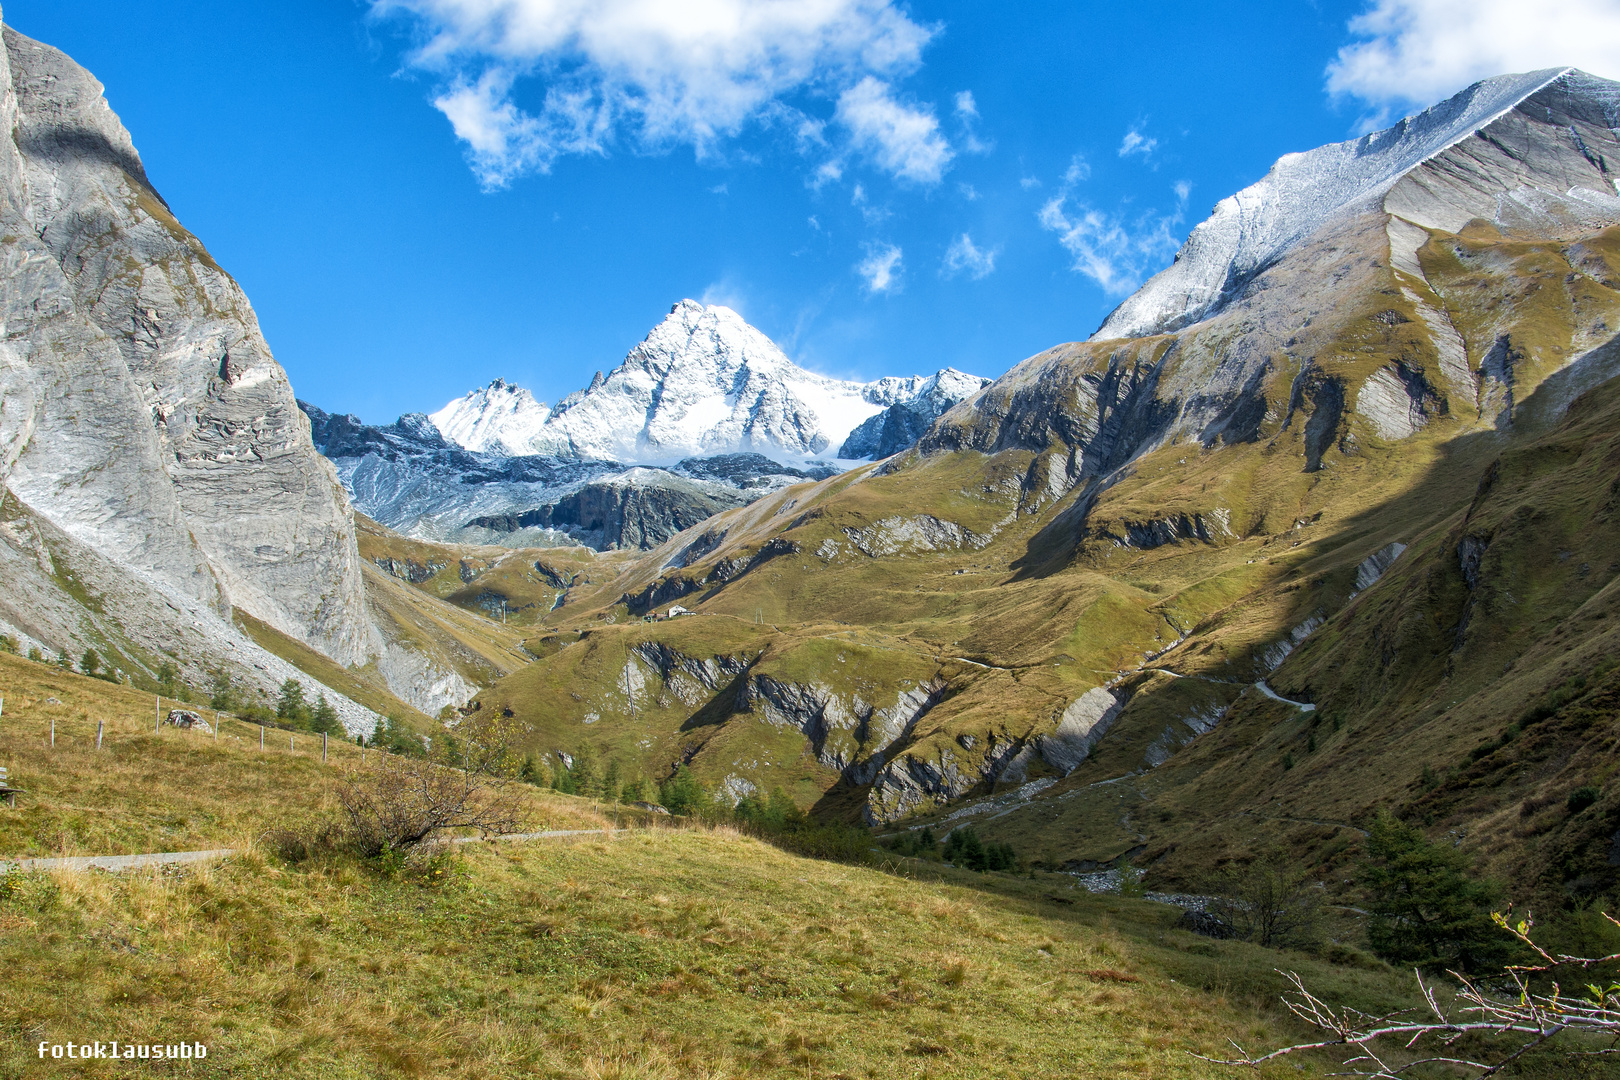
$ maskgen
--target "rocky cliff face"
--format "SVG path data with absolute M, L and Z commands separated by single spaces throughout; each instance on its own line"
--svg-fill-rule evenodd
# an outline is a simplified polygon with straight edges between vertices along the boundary
M 61 53 L 7 29 L 0 73 L 0 175 L 5 341 L 0 347 L 0 480 L 22 505 L 96 552 L 221 614 L 236 606 L 344 663 L 361 661 L 368 647 L 363 592 L 347 502 L 331 467 L 314 452 L 284 373 L 271 357 L 246 296 L 177 220 L 147 179 L 129 136 L 106 103 L 96 79 Z
M 1221 201 L 1209 219 L 1194 229 L 1172 265 L 1119 305 L 1091 340 L 1144 336 L 1176 330 L 1212 316 L 1253 288 L 1257 279 L 1304 239 L 1338 222 L 1369 212 L 1391 213 L 1403 221 L 1390 227 L 1397 258 L 1407 268 L 1419 234 L 1409 226 L 1457 231 L 1472 218 L 1530 226 L 1540 232 L 1561 218 L 1567 224 L 1611 219 L 1617 209 L 1609 164 L 1615 142 L 1613 123 L 1620 106 L 1620 86 L 1573 69 L 1551 69 L 1488 79 L 1392 127 L 1357 139 L 1282 157 L 1263 180 Z
M 837 471 L 826 464 L 797 469 L 756 454 L 733 454 L 683 460 L 665 468 L 626 468 L 616 462 L 532 454 L 513 457 L 501 451 L 473 452 L 448 442 L 424 414 L 410 414 L 385 427 L 365 425 L 355 416 L 329 414 L 311 404 L 298 403 L 310 419 L 314 445 L 334 463 L 357 508 L 375 520 L 413 538 L 510 546 L 586 546 L 598 549 L 649 549 L 718 512 L 740 506 L 788 485 L 832 475 Z

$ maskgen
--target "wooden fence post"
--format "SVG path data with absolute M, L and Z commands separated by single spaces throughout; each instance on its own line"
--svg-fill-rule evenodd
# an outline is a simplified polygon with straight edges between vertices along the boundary
M 289 733 L 289 751 L 290 753 L 294 752 L 294 735 L 291 733 Z
M 98 727 L 96 739 L 96 750 L 99 752 L 102 746 L 104 727 L 104 720 L 98 720 Z
M 220 714 L 218 710 L 216 710 L 216 724 L 214 725 L 213 740 L 217 745 L 220 723 Z
M 52 749 L 54 749 L 55 743 L 55 721 L 52 717 L 50 724 L 50 745 Z
M 322 762 L 326 764 L 327 758 L 327 744 L 328 738 L 326 732 L 322 732 Z
M 260 724 L 260 745 L 261 753 L 264 749 L 265 745 L 265 729 L 263 724 Z
M 155 706 L 154 735 L 160 734 L 161 716 L 161 694 L 155 698 Z

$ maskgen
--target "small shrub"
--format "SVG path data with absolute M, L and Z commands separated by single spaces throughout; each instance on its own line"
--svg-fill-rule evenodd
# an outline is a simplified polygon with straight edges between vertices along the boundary
M 0 635 L 0 651 L 8 654 L 15 655 L 19 652 L 19 646 L 18 639 L 10 635 Z
M 1209 908 L 1210 914 L 1233 928 L 1233 936 L 1270 948 L 1309 947 L 1320 939 L 1322 890 L 1316 888 L 1301 867 L 1294 866 L 1282 852 L 1268 852 L 1243 865 L 1231 865 L 1216 882 L 1221 895 Z
M 1577 814 L 1596 803 L 1601 793 L 1599 787 L 1587 785 L 1575 789 L 1570 792 L 1566 800 L 1566 805 L 1570 814 Z

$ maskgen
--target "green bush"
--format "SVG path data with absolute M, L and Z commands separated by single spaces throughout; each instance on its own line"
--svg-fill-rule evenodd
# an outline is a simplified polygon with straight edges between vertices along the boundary
M 1569 793 L 1566 802 L 1568 810 L 1571 814 L 1576 814 L 1596 803 L 1601 793 L 1598 787 L 1589 785 L 1576 788 Z
M 958 866 L 978 872 L 995 871 L 1016 871 L 1019 867 L 1019 861 L 1015 852 L 1008 844 L 985 844 L 971 827 L 963 826 L 952 831 L 945 841 L 943 855 L 946 861 Z

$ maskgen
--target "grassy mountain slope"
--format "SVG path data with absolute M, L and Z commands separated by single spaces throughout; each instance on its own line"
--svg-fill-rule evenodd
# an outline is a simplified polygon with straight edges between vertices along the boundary
M 1531 873 L 1560 899 L 1613 889 L 1603 838 L 1617 829 L 1611 792 L 1565 829 L 1556 802 L 1572 786 L 1609 783 L 1601 765 L 1605 591 L 1616 574 L 1609 447 L 1620 425 L 1608 380 L 1620 369 L 1606 329 L 1620 317 L 1620 229 L 1560 242 L 1530 239 L 1475 222 L 1458 234 L 1435 231 L 1418 252 L 1422 275 L 1390 267 L 1381 220 L 1357 220 L 1281 265 L 1255 299 L 1175 336 L 1064 346 L 1032 359 L 938 422 L 919 450 L 717 516 L 642 558 L 598 563 L 606 580 L 576 582 L 529 648 L 546 659 L 481 696 L 532 726 L 536 748 L 569 752 L 588 744 L 661 776 L 679 760 L 731 794 L 780 784 L 825 811 L 915 825 L 979 806 L 984 831 L 1053 866 L 1148 858 L 1165 880 L 1194 881 L 1215 862 L 1279 842 L 1331 869 L 1375 806 L 1394 805 L 1479 847 L 1503 874 Z M 1511 749 L 1469 755 L 1553 697 L 1599 720 L 1553 721 Z M 1255 374 L 1206 408 L 1199 397 L 1237 357 Z M 700 612 L 668 622 L 638 621 L 674 602 Z M 1407 546 L 1381 580 L 1369 559 Z M 1480 773 L 1534 751 L 1543 765 L 1510 769 Z M 1524 840 L 1556 830 L 1563 855 Z M 1336 259 L 1336 289 L 1321 288 L 1320 268 Z M 1081 702 L 1114 702 L 1101 720 Z
M 335 742 L 324 766 L 314 742 L 260 751 L 250 729 L 229 720 L 219 741 L 197 732 L 150 732 L 139 693 L 38 664 L 0 656 L 0 755 L 26 793 L 0 823 L 3 854 L 68 854 L 236 846 L 245 853 L 219 865 L 117 874 L 16 874 L 0 890 L 0 962 L 8 973 L 0 1023 L 10 1034 L 0 1067 L 19 1074 L 38 1067 L 38 1042 L 200 1040 L 209 1056 L 186 1067 L 193 1076 L 881 1077 L 899 1069 L 935 1076 L 1217 1077 L 1224 1074 L 1186 1052 L 1219 1053 L 1230 1036 L 1257 1045 L 1299 1034 L 1274 1006 L 1279 962 L 1304 973 L 1323 991 L 1371 1010 L 1408 1002 L 1407 977 L 1375 965 L 1336 967 L 1313 957 L 1200 938 L 1171 926 L 1176 910 L 1136 900 L 1090 896 L 1059 875 L 975 875 L 931 863 L 872 869 L 801 859 L 725 829 L 616 827 L 605 807 L 536 792 L 527 800 L 530 827 L 603 829 L 572 841 L 466 847 L 435 886 L 336 856 L 288 866 L 253 846 L 267 828 L 311 825 L 334 813 L 333 785 L 358 763 L 358 748 Z M 103 1075 L 101 1064 L 51 1061 L 53 1075 Z M 93 749 L 94 721 L 107 725 L 103 749 Z

